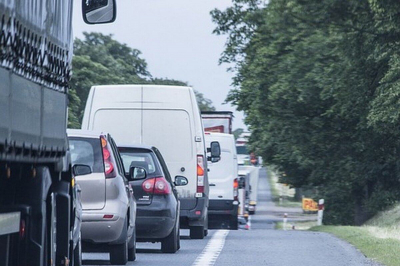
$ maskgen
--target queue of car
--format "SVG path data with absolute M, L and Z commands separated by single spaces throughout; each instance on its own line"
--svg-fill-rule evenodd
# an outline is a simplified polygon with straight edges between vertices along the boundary
M 68 135 L 73 172 L 81 192 L 82 211 L 81 244 L 83 252 L 109 252 L 111 264 L 123 265 L 136 259 L 136 242 L 160 242 L 162 253 L 174 253 L 180 249 L 180 228 L 190 229 L 190 239 L 201 239 L 207 236 L 211 217 L 223 213 L 222 226 L 212 228 L 222 228 L 237 229 L 237 166 L 233 135 L 221 136 L 212 139 L 205 135 L 201 118 L 195 95 L 190 87 L 143 85 L 111 85 L 92 87 L 89 94 L 82 123 L 82 129 L 78 130 L 68 129 Z M 230 175 L 221 176 L 228 165 Z M 213 179 L 211 186 L 217 186 L 209 188 L 209 178 Z M 213 168 L 220 162 L 222 167 Z M 222 156 L 220 142 L 223 143 Z

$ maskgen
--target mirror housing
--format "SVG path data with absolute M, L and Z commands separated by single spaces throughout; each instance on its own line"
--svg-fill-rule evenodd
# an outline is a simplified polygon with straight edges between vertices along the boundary
M 206 160 L 213 162 L 211 163 L 215 163 L 219 161 L 220 161 L 221 150 L 219 142 L 215 141 L 214 141 L 210 143 L 210 147 L 209 150 L 211 154 L 211 156 L 206 158 L 208 159 Z
M 187 178 L 183 176 L 175 176 L 175 180 L 174 182 L 175 186 L 184 186 L 188 184 L 189 182 Z
M 134 166 L 130 167 L 129 175 L 129 179 L 132 180 L 138 180 L 145 179 L 147 177 L 147 173 L 145 169 L 142 167 L 137 167 Z
M 78 176 L 87 175 L 92 173 L 92 170 L 90 166 L 82 164 L 75 164 L 74 166 L 73 164 L 72 171 L 74 176 Z
M 85 23 L 90 24 L 101 24 L 114 22 L 116 18 L 116 0 L 82 0 L 82 13 Z

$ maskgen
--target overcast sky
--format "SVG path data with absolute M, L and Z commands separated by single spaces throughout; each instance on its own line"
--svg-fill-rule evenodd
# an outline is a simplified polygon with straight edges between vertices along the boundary
M 188 82 L 194 88 L 212 101 L 218 111 L 234 111 L 235 117 L 233 124 L 233 129 L 245 127 L 242 113 L 237 112 L 230 104 L 223 104 L 230 89 L 233 74 L 226 71 L 227 65 L 218 65 L 218 60 L 223 51 L 227 36 L 217 36 L 211 33 L 216 25 L 212 23 L 209 12 L 214 8 L 225 9 L 231 5 L 231 0 L 117 0 L 117 19 L 113 24 L 93 25 L 87 25 L 82 21 L 80 1 L 76 1 L 73 25 L 75 37 L 83 38 L 82 31 L 94 31 L 106 34 L 112 33 L 115 39 L 141 51 L 141 57 L 145 59 L 148 64 L 148 69 L 153 77 L 174 79 Z

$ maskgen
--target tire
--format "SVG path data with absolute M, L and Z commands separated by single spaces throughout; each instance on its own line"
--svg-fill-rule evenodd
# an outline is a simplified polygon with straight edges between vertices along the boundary
M 238 230 L 238 216 L 232 216 L 229 222 L 229 229 L 234 230 Z
M 128 245 L 128 261 L 135 261 L 136 259 L 136 235 L 135 231 L 134 231 L 130 241 Z
M 82 266 L 82 248 L 81 239 L 79 239 L 77 244 L 74 250 L 74 257 L 73 265 L 76 266 Z
M 178 232 L 177 243 L 177 250 L 179 250 L 181 246 L 180 245 L 180 231 L 179 227 L 180 229 L 179 219 L 178 217 L 178 223 L 177 228 Z
M 177 249 L 178 251 L 179 228 L 177 228 L 177 224 L 175 224 L 174 228 L 168 236 L 162 240 L 161 245 L 161 251 L 164 253 L 176 253 Z
M 193 239 L 203 239 L 204 237 L 204 233 L 205 231 L 204 226 L 191 226 L 190 229 L 190 238 Z
M 125 241 L 125 243 L 112 246 L 110 252 L 110 263 L 114 265 L 126 265 L 128 261 L 128 241 Z

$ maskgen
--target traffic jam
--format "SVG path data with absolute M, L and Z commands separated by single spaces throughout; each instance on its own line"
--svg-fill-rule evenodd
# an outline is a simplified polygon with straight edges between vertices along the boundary
M 124 265 L 137 259 L 136 247 L 138 242 L 161 244 L 160 253 L 175 253 L 184 247 L 181 243 L 181 229 L 188 229 L 190 239 L 204 239 L 212 229 L 249 229 L 248 216 L 255 213 L 258 172 L 258 161 L 245 150 L 248 135 L 243 134 L 241 142 L 237 144 L 232 133 L 232 112 L 210 112 L 201 114 L 193 88 L 186 86 L 135 85 L 93 85 L 88 95 L 80 129 L 67 129 L 69 80 L 71 76 L 72 34 L 72 1 L 57 1 L 53 4 L 44 0 L 21 1 L 0 0 L 1 29 L 0 56 L 0 265 L 24 266 L 83 265 L 82 253 L 105 253 L 111 265 Z M 89 24 L 111 23 L 116 19 L 116 0 L 82 0 L 82 19 Z M 240 153 L 236 152 L 236 144 L 240 146 Z

